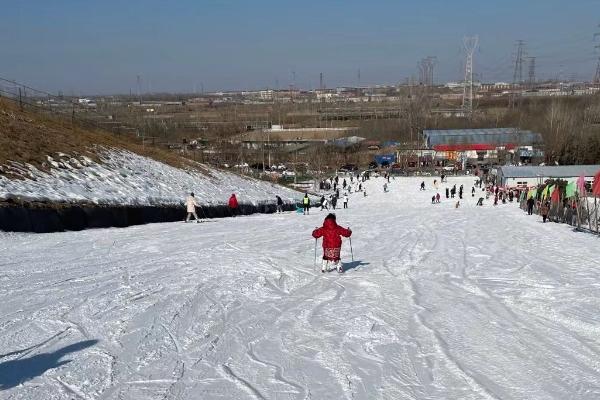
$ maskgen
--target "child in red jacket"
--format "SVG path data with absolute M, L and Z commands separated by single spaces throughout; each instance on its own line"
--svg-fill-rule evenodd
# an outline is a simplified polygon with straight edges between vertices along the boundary
M 312 236 L 317 239 L 323 236 L 323 258 L 321 271 L 325 272 L 330 270 L 329 266 L 332 265 L 339 273 L 344 272 L 340 260 L 340 252 L 342 243 L 341 236 L 350 237 L 352 233 L 350 229 L 345 229 L 336 224 L 336 218 L 335 214 L 329 214 L 325 219 L 322 227 L 316 229 L 312 232 Z

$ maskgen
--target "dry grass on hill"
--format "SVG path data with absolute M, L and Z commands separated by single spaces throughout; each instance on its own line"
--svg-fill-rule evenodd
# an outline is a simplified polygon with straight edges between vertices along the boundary
M 95 153 L 95 148 L 102 147 L 109 147 L 128 150 L 154 159 L 176 167 L 188 169 L 195 169 L 205 173 L 208 172 L 191 161 L 166 150 L 142 145 L 134 138 L 123 136 L 118 136 L 106 131 L 85 129 L 61 117 L 54 117 L 33 111 L 21 111 L 17 105 L 8 100 L 0 99 L 0 166 L 5 165 L 10 161 L 31 164 L 42 170 L 47 170 L 46 160 L 48 155 L 53 156 L 60 152 L 71 155 L 85 155 L 97 161 L 98 157 Z

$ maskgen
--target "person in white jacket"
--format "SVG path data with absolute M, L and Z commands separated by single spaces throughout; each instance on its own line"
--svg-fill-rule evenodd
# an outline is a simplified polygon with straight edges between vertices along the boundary
M 191 216 L 193 215 L 197 223 L 200 222 L 195 209 L 198 205 L 193 192 L 187 197 L 186 201 L 187 213 L 187 217 L 185 221 L 186 223 L 190 221 Z

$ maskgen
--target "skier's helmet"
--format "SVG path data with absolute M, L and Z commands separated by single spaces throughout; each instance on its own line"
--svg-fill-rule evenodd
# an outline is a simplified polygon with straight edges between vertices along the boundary
M 194 197 L 194 193 L 192 192 L 191 191 L 190 196 Z

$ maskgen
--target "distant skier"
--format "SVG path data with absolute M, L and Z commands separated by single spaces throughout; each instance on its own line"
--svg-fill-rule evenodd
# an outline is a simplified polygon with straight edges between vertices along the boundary
M 434 194 L 431 199 L 431 204 L 435 204 L 436 197 Z
M 198 205 L 198 204 L 194 196 L 194 195 L 193 191 L 187 198 L 186 200 L 187 216 L 185 221 L 186 223 L 190 221 L 191 216 L 193 215 L 197 223 L 200 222 L 195 209 Z
M 384 183 L 383 187 L 384 191 L 385 192 L 389 191 L 388 190 L 388 186 L 387 183 Z
M 343 228 L 338 225 L 337 226 L 335 214 L 329 214 L 325 219 L 322 228 L 317 228 L 312 232 L 312 236 L 316 239 L 323 237 L 323 251 L 322 266 L 321 270 L 323 273 L 330 270 L 330 266 L 332 266 L 340 273 L 344 272 L 340 260 L 340 255 L 342 243 L 341 236 L 350 237 L 352 233 L 350 229 Z
M 455 198 L 456 192 L 456 185 L 454 185 L 450 191 L 451 197 L 451 198 Z
M 440 203 L 440 199 L 441 197 L 439 193 L 437 193 L 436 196 L 436 203 Z
M 483 204 L 484 198 L 482 197 L 481 196 L 478 200 L 477 204 L 475 205 L 479 206 L 483 206 Z
M 420 189 L 421 191 L 425 191 L 425 183 L 423 180 L 420 185 Z
M 347 184 L 346 179 L 344 179 L 342 185 L 342 186 L 345 191 Z
M 446 197 L 448 200 L 449 196 L 449 188 L 446 187 L 445 192 Z
M 535 202 L 535 201 L 533 197 L 531 197 L 527 199 L 527 207 L 528 215 L 532 215 L 533 214 L 533 210 Z
M 475 188 L 473 185 L 472 189 L 471 194 L 472 192 L 472 197 L 475 197 Z
M 327 199 L 323 196 L 321 199 L 321 210 L 325 209 L 328 210 L 329 203 Z
M 239 206 L 238 201 L 235 194 L 232 194 L 229 199 L 228 204 L 229 209 L 232 217 L 235 217 Z
M 332 196 L 331 201 L 332 208 L 335 210 L 337 205 L 337 201 L 338 197 L 334 196 Z
M 304 216 L 305 215 L 309 214 L 310 206 L 310 198 L 309 198 L 307 193 L 305 193 L 305 195 L 302 200 L 303 212 Z
M 343 198 L 343 208 L 346 209 L 348 208 L 348 201 L 349 199 L 347 194 L 345 194 Z
M 282 213 L 283 211 L 283 203 L 284 205 L 282 198 L 278 195 L 276 195 L 277 203 L 277 211 L 278 213 Z
M 459 198 L 462 199 L 463 195 L 463 186 L 461 183 L 459 190 Z
M 541 214 L 543 219 L 543 223 L 545 223 L 548 218 L 549 210 L 549 204 L 550 203 L 546 202 L 542 204 L 540 208 L 540 214 Z

